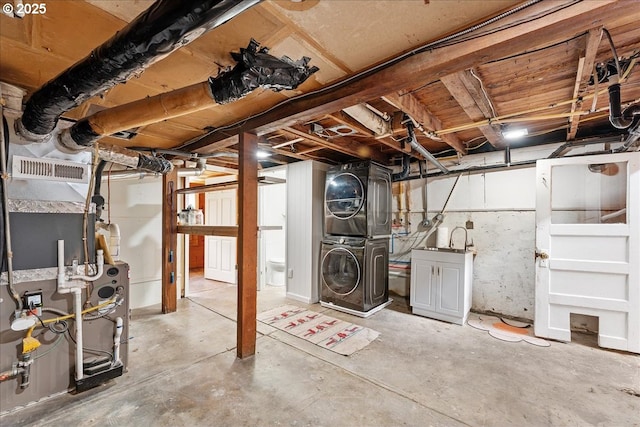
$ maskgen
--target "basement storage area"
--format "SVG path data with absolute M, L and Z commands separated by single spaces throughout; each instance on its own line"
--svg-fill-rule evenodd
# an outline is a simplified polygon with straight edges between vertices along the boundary
M 0 200 L 0 425 L 15 426 L 120 425 L 305 425 L 318 426 L 533 425 L 638 425 L 640 408 L 640 7 L 628 0 L 491 1 L 329 0 L 50 1 L 34 3 L 6 0 L 0 18 Z

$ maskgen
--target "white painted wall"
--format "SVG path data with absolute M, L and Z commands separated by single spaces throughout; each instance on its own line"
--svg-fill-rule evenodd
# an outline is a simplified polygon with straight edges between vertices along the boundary
M 309 303 L 319 302 L 319 260 L 323 229 L 324 215 L 323 201 L 324 195 L 324 187 L 327 165 L 313 161 L 290 163 L 287 168 L 287 210 L 286 233 L 287 297 Z
M 259 186 L 259 226 L 276 226 L 283 227 L 279 230 L 267 230 L 261 231 L 261 244 L 259 250 L 263 250 L 265 254 L 260 254 L 259 259 L 261 261 L 259 267 L 266 284 L 271 284 L 273 278 L 278 279 L 283 273 L 272 274 L 270 261 L 285 262 L 286 254 L 286 229 L 287 183 L 280 184 L 271 184 Z M 287 166 L 268 169 L 259 172 L 259 176 L 273 177 L 286 180 L 287 176 Z M 276 283 L 284 285 L 284 281 L 281 283 Z
M 448 203 L 443 226 L 448 227 L 450 234 L 456 226 L 464 227 L 467 220 L 473 222 L 473 229 L 468 231 L 468 242 L 473 243 L 478 252 L 474 260 L 474 269 L 472 310 L 489 311 L 522 318 L 533 319 L 535 274 L 534 267 L 535 239 L 535 167 L 471 175 L 465 175 L 461 177 Z M 424 216 L 424 191 L 425 179 L 405 182 L 405 189 L 409 192 L 408 215 L 410 223 L 408 236 L 394 236 L 394 250 L 389 258 L 393 260 L 408 261 L 411 255 L 405 252 L 412 246 L 435 246 L 435 233 L 425 242 L 425 232 L 416 232 Z M 440 211 L 455 181 L 456 176 L 429 179 L 427 205 L 429 219 Z M 390 290 L 408 296 L 409 279 L 407 274 L 395 275 L 392 269 Z M 453 241 L 458 247 L 464 243 L 464 231 L 456 230 Z M 398 217 L 398 189 L 394 188 L 394 217 Z M 394 228 L 395 233 L 406 229 Z
M 119 224 L 121 235 L 121 260 L 130 264 L 130 308 L 137 308 L 161 303 L 162 245 L 162 179 L 149 177 L 141 180 L 124 180 L 111 182 L 109 192 L 107 182 L 103 180 L 101 193 L 107 200 L 102 218 L 106 221 L 109 203 L 111 207 L 111 222 Z M 107 196 L 110 192 L 110 202 Z

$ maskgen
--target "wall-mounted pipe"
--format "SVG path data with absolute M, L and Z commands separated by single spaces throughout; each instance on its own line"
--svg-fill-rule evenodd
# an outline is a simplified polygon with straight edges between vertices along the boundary
M 60 116 L 64 113 L 78 106 L 90 98 L 138 74 L 154 63 L 214 28 L 219 26 L 262 0 L 193 0 L 185 1 L 159 0 L 107 41 L 95 49 L 86 57 L 64 71 L 33 94 L 27 102 L 22 118 L 18 123 L 19 132 L 27 139 L 37 142 L 53 131 Z

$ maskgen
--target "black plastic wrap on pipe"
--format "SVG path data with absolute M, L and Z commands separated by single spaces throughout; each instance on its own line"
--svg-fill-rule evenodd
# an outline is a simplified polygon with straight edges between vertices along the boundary
M 139 154 L 138 159 L 138 163 L 137 167 L 142 170 L 165 174 L 169 172 L 174 168 L 171 162 L 166 159 L 160 157 L 156 157 L 150 156 L 143 154 Z
M 252 39 L 246 49 L 240 49 L 240 53 L 234 52 L 230 53 L 237 63 L 231 70 L 223 72 L 214 78 L 208 79 L 216 103 L 221 104 L 229 103 L 240 99 L 255 89 L 259 87 L 276 91 L 294 89 L 304 82 L 307 78 L 318 70 L 316 66 L 308 67 L 309 58 L 304 57 L 296 62 L 287 57 L 277 58 L 269 54 L 267 47 L 259 48 L 259 43 Z
M 150 65 L 197 38 L 206 32 L 224 23 L 262 0 L 202 0 L 194 1 L 159 0 L 110 39 L 95 49 L 87 56 L 46 84 L 32 95 L 26 104 L 21 125 L 29 132 L 39 135 L 46 135 L 55 128 L 58 118 L 65 112 L 74 108 L 93 96 L 129 79 Z

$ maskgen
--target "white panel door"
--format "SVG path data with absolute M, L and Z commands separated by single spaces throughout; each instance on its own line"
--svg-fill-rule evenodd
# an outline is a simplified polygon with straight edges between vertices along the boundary
M 600 346 L 627 351 L 640 352 L 640 153 L 619 154 L 542 160 L 537 163 L 536 240 L 536 274 L 535 335 L 566 341 L 571 341 L 570 314 L 577 314 L 598 317 L 598 341 Z
M 236 283 L 236 255 L 237 238 L 233 237 L 209 236 L 205 236 L 205 259 L 204 278 L 231 283 Z M 209 192 L 206 195 L 206 212 L 205 225 L 215 225 L 222 226 L 237 225 L 237 216 L 236 212 L 237 200 L 237 189 Z

